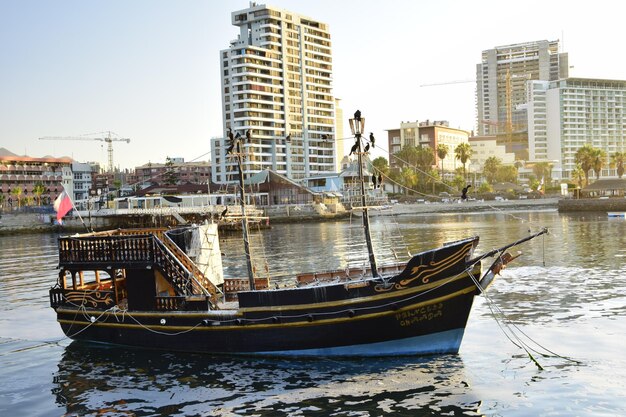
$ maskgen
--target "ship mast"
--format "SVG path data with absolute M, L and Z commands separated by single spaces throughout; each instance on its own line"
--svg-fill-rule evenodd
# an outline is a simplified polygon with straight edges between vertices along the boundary
M 255 283 L 250 250 L 249 243 L 249 229 L 245 206 L 245 200 L 244 177 L 242 165 L 242 142 L 238 133 L 236 138 L 232 136 L 232 133 L 229 133 L 231 144 L 229 148 L 229 153 L 233 151 L 237 161 L 237 165 L 239 180 L 240 201 L 242 216 L 242 229 L 245 253 L 250 290 L 255 290 Z
M 373 278 L 379 278 L 371 237 L 370 228 L 368 209 L 366 199 L 363 171 L 363 154 L 361 137 L 364 130 L 365 119 L 361 117 L 361 113 L 358 109 L 354 115 L 354 119 L 349 119 L 349 122 L 352 133 L 355 136 L 356 142 L 352 149 L 356 151 L 358 164 L 358 175 L 360 184 L 361 198 L 361 205 L 363 212 L 363 223 L 368 252 L 370 266 Z

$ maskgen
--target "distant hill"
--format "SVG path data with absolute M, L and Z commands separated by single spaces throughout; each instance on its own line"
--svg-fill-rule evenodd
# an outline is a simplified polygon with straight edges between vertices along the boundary
M 0 157 L 30 157 L 32 156 L 24 155 L 19 155 L 12 152 L 5 148 L 1 147 L 0 150 Z M 73 160 L 73 158 L 66 156 L 57 157 L 49 155 L 47 155 L 39 158 L 43 159 L 68 159 Z M 39 157 L 31 157 L 33 158 L 37 158 Z
M 20 156 L 2 147 L 1 149 L 0 147 L 0 157 L 9 157 Z

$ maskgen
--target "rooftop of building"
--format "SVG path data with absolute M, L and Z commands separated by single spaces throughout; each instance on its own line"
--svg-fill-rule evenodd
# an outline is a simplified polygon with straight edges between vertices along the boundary
M 73 159 L 69 157 L 62 157 L 58 158 L 50 156 L 38 157 L 32 157 L 24 155 L 20 156 L 10 151 L 5 148 L 0 148 L 0 161 L 15 162 L 26 162 L 49 163 L 66 163 L 68 164 L 73 162 Z

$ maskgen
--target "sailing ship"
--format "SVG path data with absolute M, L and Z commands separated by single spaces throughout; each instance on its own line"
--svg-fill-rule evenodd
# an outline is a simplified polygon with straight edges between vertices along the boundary
M 416 254 L 407 261 L 378 265 L 373 249 L 363 177 L 362 157 L 371 143 L 363 136 L 364 120 L 358 111 L 350 122 L 355 142 L 353 151 L 357 156 L 361 181 L 362 217 L 369 267 L 305 273 L 293 276 L 294 286 L 273 288 L 269 278 L 260 278 L 251 261 L 242 162 L 244 155 L 243 140 L 230 135 L 230 153 L 237 161 L 242 209 L 242 233 L 248 277 L 243 279 L 223 277 L 216 224 L 208 224 L 170 229 L 140 229 L 90 233 L 59 238 L 59 280 L 50 291 L 50 303 L 65 334 L 72 339 L 144 348 L 219 354 L 322 357 L 438 354 L 458 352 L 475 296 L 483 292 L 503 267 L 514 258 L 506 251 L 547 231 L 542 231 L 481 255 L 474 254 L 480 237 L 473 236 Z M 482 276 L 481 262 L 489 256 L 495 260 Z

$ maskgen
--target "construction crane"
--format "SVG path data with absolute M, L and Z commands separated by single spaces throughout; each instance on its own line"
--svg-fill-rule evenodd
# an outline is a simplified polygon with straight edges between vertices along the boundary
M 113 172 L 114 170 L 113 147 L 112 142 L 124 142 L 129 143 L 131 139 L 127 138 L 118 138 L 112 136 L 117 136 L 116 134 L 110 131 L 107 131 L 94 134 L 92 135 L 105 135 L 102 137 L 88 137 L 87 135 L 74 137 L 72 136 L 49 136 L 38 138 L 41 140 L 68 140 L 91 141 L 99 141 L 107 143 L 108 165 L 108 172 Z
M 474 83 L 477 81 L 474 79 L 466 79 L 464 80 L 457 80 L 445 82 L 432 83 L 428 84 L 421 84 L 420 87 L 425 87 L 436 86 L 454 84 Z

